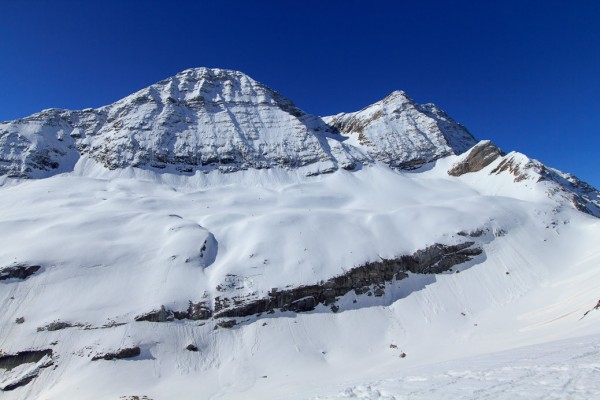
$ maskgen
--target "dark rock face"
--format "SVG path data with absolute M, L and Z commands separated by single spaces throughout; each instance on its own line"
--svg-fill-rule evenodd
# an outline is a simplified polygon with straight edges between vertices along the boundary
M 227 320 L 221 321 L 217 323 L 217 326 L 223 328 L 227 328 L 227 329 L 231 328 L 237 324 L 236 320 L 232 320 Z
M 449 246 L 437 244 L 416 252 L 412 254 L 389 260 L 383 259 L 379 261 L 368 263 L 350 270 L 346 273 L 317 284 L 298 287 L 284 290 L 272 289 L 268 297 L 244 302 L 235 301 L 232 308 L 230 299 L 216 297 L 215 302 L 214 318 L 222 318 L 243 317 L 268 312 L 279 309 L 283 311 L 304 312 L 314 310 L 318 304 L 331 305 L 340 297 L 353 290 L 358 294 L 370 293 L 371 285 L 377 285 L 374 296 L 382 296 L 385 283 L 406 278 L 408 272 L 423 274 L 430 273 L 439 273 L 449 270 L 452 266 L 463 263 L 482 253 L 481 248 L 470 248 L 475 242 L 467 242 Z
M 46 356 L 50 357 L 50 361 L 39 366 L 39 368 L 45 368 L 53 364 L 52 359 L 53 351 L 50 349 L 45 349 L 43 350 L 28 350 L 19 352 L 15 354 L 6 354 L 0 355 L 0 369 L 11 370 L 23 364 L 34 363 L 38 363 Z M 11 383 L 0 388 L 3 391 L 10 391 L 26 385 L 38 376 L 40 370 L 36 370 L 34 373 L 28 374 L 23 376 L 18 380 Z
M 198 347 L 192 344 L 189 344 L 186 348 L 186 350 L 194 352 L 198 352 L 199 351 Z
M 135 317 L 135 321 L 164 322 L 172 321 L 175 319 L 180 320 L 187 319 L 196 321 L 197 320 L 206 320 L 212 317 L 212 311 L 209 306 L 204 300 L 197 303 L 190 301 L 189 304 L 188 309 L 184 311 L 175 311 L 165 308 L 165 305 L 161 306 L 159 310 L 155 310 Z
M 33 274 L 41 269 L 41 266 L 37 265 L 28 266 L 26 265 L 17 265 L 13 266 L 7 267 L 0 269 L 0 280 L 15 279 L 19 279 L 23 280 L 26 279 Z
M 159 310 L 154 310 L 136 317 L 135 316 L 135 321 L 161 322 L 172 321 L 174 320 L 174 313 L 170 310 L 167 309 L 162 305 Z
M 100 354 L 93 357 L 92 361 L 100 360 L 101 359 L 105 360 L 122 359 L 130 358 L 138 356 L 141 354 L 141 348 L 137 347 L 125 348 L 121 349 L 113 353 Z
M 194 303 L 190 301 L 188 307 L 187 312 L 184 318 L 187 319 L 194 320 L 204 320 L 209 319 L 212 315 L 212 311 L 206 302 L 202 302 Z M 183 318 L 179 318 L 176 314 L 177 319 L 183 319 Z
M 473 237 L 480 237 L 484 235 L 487 231 L 487 228 L 485 231 L 482 229 L 477 229 L 477 230 L 469 232 L 463 231 L 461 231 L 457 233 L 458 235 L 466 237 L 466 236 Z
M 173 311 L 163 306 L 156 310 L 135 317 L 135 321 L 166 322 L 185 319 L 192 320 L 206 320 L 212 318 L 228 318 L 243 317 L 265 313 L 272 313 L 277 309 L 299 313 L 313 311 L 320 303 L 329 307 L 334 313 L 340 309 L 335 303 L 338 298 L 353 290 L 358 295 L 365 294 L 369 296 L 384 297 L 386 283 L 406 278 L 408 272 L 420 274 L 434 274 L 448 271 L 455 265 L 461 264 L 482 253 L 482 248 L 473 247 L 474 242 L 469 241 L 454 245 L 436 244 L 414 253 L 393 259 L 383 259 L 354 268 L 344 274 L 316 284 L 284 289 L 273 288 L 265 298 L 256 298 L 254 293 L 244 296 L 229 297 L 221 296 L 215 297 L 212 310 L 207 300 L 196 303 L 190 301 L 187 311 Z M 218 291 L 226 293 L 228 288 L 235 288 L 238 277 L 231 275 L 227 284 L 217 286 Z M 218 322 L 217 327 L 230 328 L 236 324 L 235 319 Z M 203 298 L 209 297 L 205 292 Z
M 43 357 L 48 356 L 52 357 L 53 353 L 52 349 L 45 349 L 43 350 L 28 350 L 19 352 L 15 354 L 8 354 L 0 355 L 0 368 L 10 370 L 20 365 L 28 363 L 36 363 L 40 361 Z
M 502 151 L 492 143 L 488 141 L 486 141 L 475 146 L 469 153 L 463 161 L 453 166 L 448 172 L 449 175 L 454 176 L 460 176 L 464 174 L 479 171 L 490 164 L 499 157 L 502 156 Z

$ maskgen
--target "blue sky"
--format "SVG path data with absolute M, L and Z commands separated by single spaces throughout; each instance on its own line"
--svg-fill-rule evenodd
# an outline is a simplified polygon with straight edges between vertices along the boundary
M 506 151 L 517 150 L 561 170 L 570 172 L 600 188 L 600 1 L 421 1 L 210 1 L 62 1 L 0 0 L 0 120 L 16 119 L 50 107 L 77 109 L 105 105 L 186 68 L 204 66 L 241 70 L 295 101 L 305 111 L 319 115 L 358 110 L 397 89 L 405 90 L 416 102 L 434 102 L 466 127 L 479 139 L 491 139 Z

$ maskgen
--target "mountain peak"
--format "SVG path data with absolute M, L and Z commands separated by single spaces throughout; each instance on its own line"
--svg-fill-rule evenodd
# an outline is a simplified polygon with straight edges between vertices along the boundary
M 259 83 L 246 74 L 240 71 L 221 68 L 199 67 L 185 69 L 184 70 L 171 77 L 167 78 L 168 79 L 176 78 L 180 80 L 187 80 L 191 81 L 204 79 L 208 80 L 219 81 L 235 80 L 246 79 L 260 85 Z
M 178 174 L 185 173 L 207 172 L 215 169 L 230 172 L 251 168 L 306 168 L 305 174 L 318 174 L 342 168 L 353 169 L 360 165 L 380 161 L 394 168 L 414 168 L 450 154 L 457 154 L 471 147 L 476 142 L 465 129 L 442 113 L 417 104 L 403 91 L 395 91 L 382 100 L 356 113 L 322 118 L 306 114 L 281 94 L 241 72 L 227 69 L 202 67 L 188 69 L 136 92 L 112 104 L 93 110 L 43 112 L 22 120 L 0 124 L 0 149 L 5 149 L 1 155 L 0 175 L 35 178 L 41 178 L 73 170 L 82 156 L 108 169 L 132 167 Z M 355 133 L 360 136 L 352 140 L 346 140 Z
M 341 133 L 353 139 L 356 144 L 365 148 L 366 153 L 378 160 L 395 168 L 406 169 L 417 168 L 427 163 L 448 155 L 462 153 L 476 144 L 475 139 L 465 128 L 432 105 L 420 105 L 414 102 L 404 91 L 396 90 L 381 100 L 354 113 L 344 113 L 331 117 L 325 118 L 327 122 L 333 126 Z
M 187 69 L 175 75 L 160 81 L 129 96 L 117 102 L 122 104 L 134 101 L 140 101 L 139 97 L 150 96 L 156 101 L 177 102 L 185 102 L 195 105 L 210 103 L 268 103 L 285 107 L 294 107 L 293 102 L 267 86 L 238 71 L 225 69 L 200 67 Z
M 395 90 L 379 102 L 388 104 L 389 103 L 414 103 L 414 102 L 408 95 L 405 91 L 401 90 Z

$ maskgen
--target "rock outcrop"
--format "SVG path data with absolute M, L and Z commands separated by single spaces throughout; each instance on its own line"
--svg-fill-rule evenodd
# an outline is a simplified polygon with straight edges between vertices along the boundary
M 225 295 L 215 297 L 211 308 L 207 299 L 196 303 L 190 301 L 187 311 L 175 311 L 163 306 L 157 309 L 135 317 L 136 322 L 170 322 L 176 320 L 200 320 L 241 317 L 273 312 L 277 310 L 300 313 L 314 310 L 319 304 L 329 306 L 334 313 L 340 309 L 335 304 L 337 299 L 352 291 L 359 295 L 382 297 L 385 293 L 385 284 L 408 277 L 408 273 L 423 274 L 438 274 L 449 270 L 454 266 L 459 265 L 471 260 L 476 256 L 482 254 L 483 250 L 472 241 L 468 241 L 454 245 L 435 244 L 410 255 L 406 255 L 393 259 L 383 259 L 373 262 L 368 262 L 343 274 L 315 284 L 283 289 L 273 288 L 265 298 L 256 298 L 255 294 L 229 297 Z M 228 328 L 235 326 L 235 320 L 219 321 L 217 326 Z M 219 284 L 217 291 L 227 293 L 226 288 Z M 207 297 L 206 292 L 203 297 Z
M 205 300 L 196 303 L 189 301 L 188 309 L 184 311 L 174 311 L 167 308 L 163 305 L 157 310 L 154 310 L 135 317 L 135 321 L 160 322 L 166 322 L 176 320 L 174 319 L 181 320 L 185 319 L 192 320 L 205 320 L 212 317 L 212 310 Z
M 116 351 L 97 355 L 92 358 L 92 361 L 103 360 L 125 359 L 139 356 L 141 353 L 140 347 L 136 346 L 135 347 L 125 348 L 120 349 Z
M 62 321 L 56 320 L 44 326 L 36 328 L 38 332 L 47 331 L 56 331 L 69 328 L 76 327 L 83 327 L 86 325 L 79 323 L 74 323 L 66 321 Z
M 216 297 L 215 302 L 214 318 L 223 318 L 242 317 L 271 312 L 278 308 L 283 311 L 304 312 L 313 310 L 320 304 L 327 306 L 334 304 L 338 298 L 353 290 L 357 294 L 367 294 L 379 296 L 384 295 L 384 287 L 386 283 L 406 278 L 408 272 L 423 274 L 444 272 L 454 266 L 465 262 L 482 253 L 481 248 L 473 247 L 474 242 L 466 242 L 455 245 L 445 245 L 437 244 L 415 253 L 388 260 L 384 259 L 353 268 L 346 273 L 317 284 L 304 286 L 288 289 L 272 289 L 266 298 L 251 300 L 236 298 L 231 299 Z
M 28 384 L 37 377 L 42 369 L 54 364 L 52 358 L 54 352 L 50 349 L 44 349 L 42 350 L 27 350 L 19 352 L 15 354 L 2 354 L 0 351 L 0 374 L 1 379 L 0 390 L 5 391 L 10 391 Z
M 32 266 L 24 265 L 15 265 L 0 269 L 0 280 L 17 279 L 24 280 L 34 274 L 41 269 L 41 265 L 30 265 Z
M 453 166 L 448 172 L 449 175 L 454 176 L 460 176 L 467 173 L 477 172 L 489 165 L 499 157 L 503 155 L 502 151 L 490 141 L 482 141 L 472 148 L 466 156 L 458 163 Z

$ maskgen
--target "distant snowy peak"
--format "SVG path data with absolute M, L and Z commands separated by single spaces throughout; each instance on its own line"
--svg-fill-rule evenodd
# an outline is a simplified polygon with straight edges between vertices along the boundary
M 460 154 L 475 145 L 476 141 L 470 133 L 462 126 L 450 118 L 442 111 L 432 104 L 418 105 L 402 91 L 395 91 L 382 100 L 355 113 L 344 113 L 323 119 L 329 124 L 337 129 L 342 134 L 349 137 L 352 144 L 365 150 L 368 155 L 395 168 L 414 168 L 433 160 L 453 154 Z

